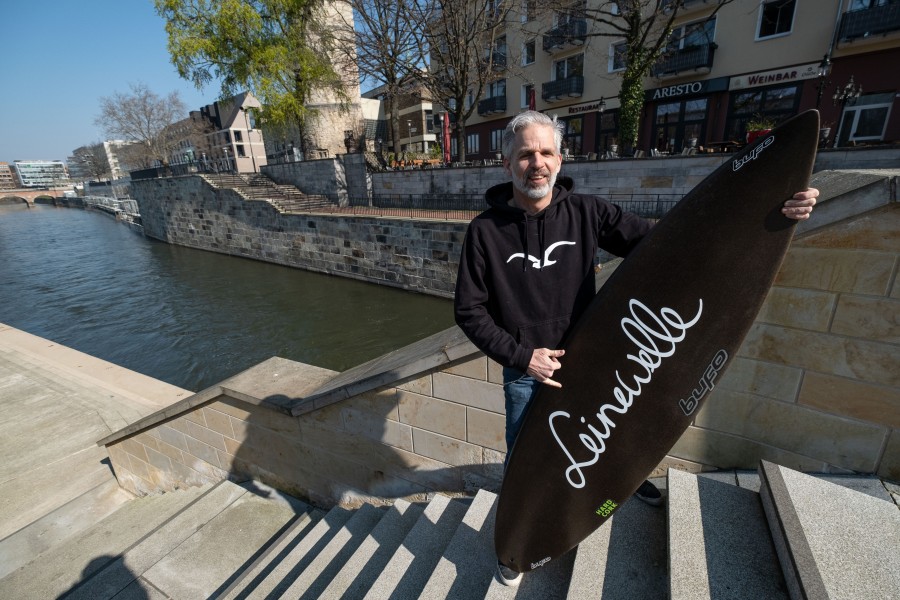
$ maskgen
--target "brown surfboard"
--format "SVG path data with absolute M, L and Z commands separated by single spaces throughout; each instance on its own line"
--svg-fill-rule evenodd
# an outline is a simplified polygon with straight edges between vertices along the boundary
M 792 237 L 795 223 L 780 213 L 784 201 L 808 186 L 817 148 L 820 117 L 813 110 L 794 117 L 733 156 L 699 184 L 660 221 L 609 278 L 562 347 L 567 351 L 555 378 L 562 384 L 561 390 L 541 385 L 511 452 L 499 499 L 495 531 L 495 545 L 499 560 L 519 573 L 532 570 L 572 549 L 606 521 L 629 498 L 680 438 L 742 343 L 766 297 Z

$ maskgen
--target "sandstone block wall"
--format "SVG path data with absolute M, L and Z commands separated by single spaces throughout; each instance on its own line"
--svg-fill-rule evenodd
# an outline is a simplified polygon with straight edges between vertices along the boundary
M 380 503 L 399 497 L 422 501 L 432 491 L 459 492 L 499 487 L 505 450 L 503 406 L 500 369 L 482 356 L 390 386 L 364 393 L 298 417 L 260 404 L 260 400 L 231 389 L 133 435 L 106 445 L 117 477 L 123 488 L 141 495 L 230 478 L 239 481 L 252 477 L 325 507 L 340 503 L 351 507 L 364 501 Z M 307 365 L 291 364 L 299 374 L 318 370 Z M 279 373 L 288 377 L 286 362 L 279 362 Z
M 215 190 L 198 176 L 134 181 L 134 194 L 139 203 L 145 235 L 171 243 L 363 280 L 446 297 L 452 296 L 460 251 L 467 223 L 369 217 L 337 216 L 317 214 L 282 214 L 266 201 L 244 199 L 231 190 Z M 317 161 L 329 165 L 333 161 Z

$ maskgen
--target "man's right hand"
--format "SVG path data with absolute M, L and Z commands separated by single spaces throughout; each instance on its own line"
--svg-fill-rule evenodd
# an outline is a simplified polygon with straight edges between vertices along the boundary
M 553 350 L 545 348 L 540 348 L 533 351 L 532 357 L 527 370 L 527 374 L 535 378 L 538 382 L 558 388 L 563 386 L 552 379 L 554 372 L 562 366 L 558 359 L 565 354 L 565 350 Z

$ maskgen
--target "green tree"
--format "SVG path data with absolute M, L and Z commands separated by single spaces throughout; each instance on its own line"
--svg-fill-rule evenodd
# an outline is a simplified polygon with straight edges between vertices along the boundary
M 328 4 L 323 0 L 155 0 L 156 11 L 166 20 L 169 52 L 179 75 L 201 88 L 214 80 L 220 80 L 223 98 L 249 89 L 263 104 L 257 119 L 268 127 L 286 129 L 296 127 L 299 131 L 301 145 L 305 151 L 307 122 L 316 112 L 310 105 L 318 94 L 330 94 L 341 102 L 346 102 L 345 84 L 333 66 L 333 38 L 329 25 Z

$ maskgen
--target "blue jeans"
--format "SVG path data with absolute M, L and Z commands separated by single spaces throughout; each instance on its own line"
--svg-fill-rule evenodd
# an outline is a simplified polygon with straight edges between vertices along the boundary
M 503 367 L 503 374 L 506 417 L 506 433 L 507 459 L 522 425 L 524 415 L 540 384 L 536 379 L 513 368 Z

